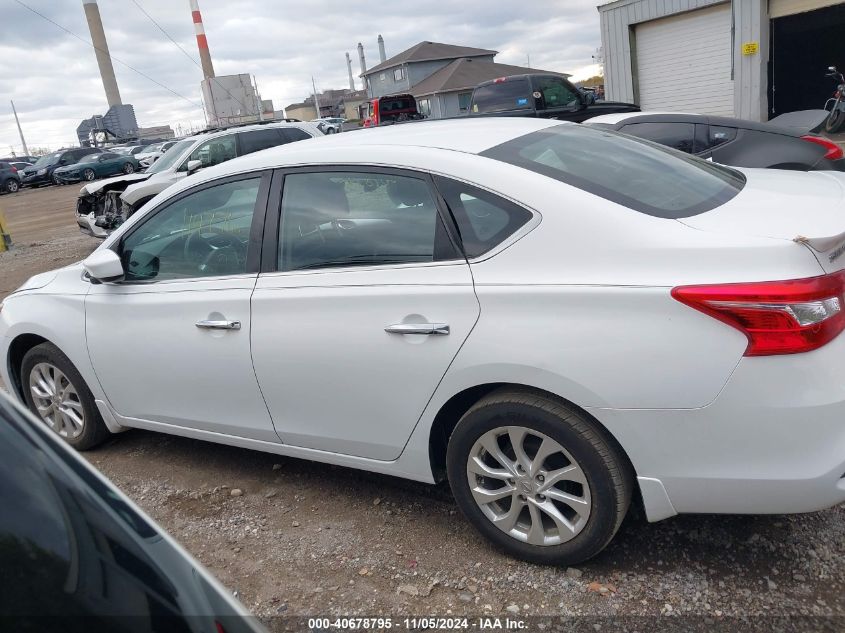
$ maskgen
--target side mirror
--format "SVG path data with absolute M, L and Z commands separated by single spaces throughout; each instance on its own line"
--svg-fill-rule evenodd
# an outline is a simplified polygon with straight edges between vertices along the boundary
M 107 249 L 100 249 L 88 256 L 83 262 L 83 266 L 85 270 L 94 282 L 101 283 L 115 282 L 121 280 L 124 276 L 124 270 L 120 258 L 114 251 Z
M 67 159 L 62 158 L 59 162 L 59 165 L 67 165 Z
M 187 174 L 190 175 L 194 173 L 199 170 L 202 166 L 202 161 L 198 160 L 189 160 L 187 164 Z

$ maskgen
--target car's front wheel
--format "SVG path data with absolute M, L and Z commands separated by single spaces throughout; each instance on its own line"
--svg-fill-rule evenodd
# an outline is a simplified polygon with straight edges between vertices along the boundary
M 129 162 L 128 162 L 124 164 L 123 172 L 126 174 L 132 174 L 135 170 L 135 168 L 133 164 Z
M 57 185 L 61 185 L 63 184 L 62 180 L 58 177 L 58 175 L 54 173 L 51 178 L 53 184 Z
M 83 175 L 84 180 L 88 181 L 92 181 L 96 179 L 96 174 L 93 169 L 88 168 L 84 170 L 82 175 Z
M 618 447 L 602 428 L 577 409 L 541 394 L 501 389 L 487 396 L 477 403 L 462 417 L 450 437 L 447 454 L 447 471 L 452 491 L 462 512 L 479 531 L 501 549 L 516 557 L 536 563 L 565 565 L 574 564 L 594 556 L 606 546 L 619 528 L 630 504 L 633 480 L 627 461 Z
M 109 434 L 95 403 L 94 398 L 78 371 L 71 362 L 57 347 L 50 343 L 44 343 L 30 349 L 24 356 L 21 367 L 21 379 L 26 403 L 31 411 L 69 444 L 80 451 L 92 448 L 103 441 Z

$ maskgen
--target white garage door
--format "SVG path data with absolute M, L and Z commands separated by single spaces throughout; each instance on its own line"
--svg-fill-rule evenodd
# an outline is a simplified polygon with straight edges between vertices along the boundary
M 733 84 L 731 77 L 731 20 L 730 3 L 639 24 L 635 28 L 635 44 L 640 105 L 643 110 L 675 111 L 730 116 L 734 115 Z

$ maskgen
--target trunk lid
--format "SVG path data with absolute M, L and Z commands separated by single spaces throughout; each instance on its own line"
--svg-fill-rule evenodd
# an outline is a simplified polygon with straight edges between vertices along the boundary
M 748 179 L 742 192 L 727 203 L 708 212 L 679 220 L 685 225 L 703 231 L 771 238 L 796 242 L 809 248 L 826 273 L 845 269 L 845 174 L 824 171 L 800 172 L 781 170 L 747 169 L 742 171 Z

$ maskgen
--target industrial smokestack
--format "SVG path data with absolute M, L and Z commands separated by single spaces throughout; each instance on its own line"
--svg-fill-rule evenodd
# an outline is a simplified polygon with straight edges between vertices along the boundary
M 83 5 L 89 29 L 106 95 L 108 106 L 122 105 L 122 101 L 118 88 L 99 10 L 96 0 L 83 0 Z
M 201 14 L 197 0 L 189 0 L 195 29 L 196 36 L 204 78 L 209 79 L 214 78 L 215 74 L 212 63 L 209 49 Z
M 353 76 L 352 67 L 352 63 L 349 52 L 346 52 L 346 60 L 348 69 L 349 89 L 354 92 L 355 86 Z
M 362 43 L 359 42 L 357 47 L 358 49 L 359 58 L 361 74 L 363 75 L 366 71 L 366 64 L 363 46 Z
M 378 36 L 378 44 L 380 60 L 380 64 L 386 61 L 386 54 L 385 50 L 384 39 L 380 33 Z

